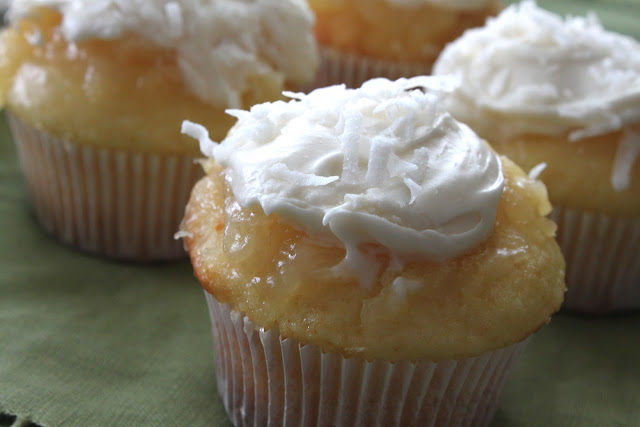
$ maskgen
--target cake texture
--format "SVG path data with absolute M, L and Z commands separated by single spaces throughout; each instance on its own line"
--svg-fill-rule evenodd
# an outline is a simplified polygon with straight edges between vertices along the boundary
M 632 38 L 604 30 L 595 15 L 564 18 L 542 9 L 531 1 L 510 7 L 482 28 L 471 30 L 446 48 L 433 68 L 436 75 L 456 75 L 462 83 L 446 102 L 453 116 L 470 126 L 499 152 L 507 155 L 526 170 L 545 164 L 539 178 L 546 184 L 554 208 L 553 217 L 559 224 L 558 238 L 567 261 L 568 292 L 564 303 L 567 309 L 589 312 L 613 311 L 640 307 L 640 77 L 640 44 Z
M 500 2 L 496 0 L 460 1 L 449 2 L 438 0 L 308 0 L 316 15 L 315 33 L 320 47 L 322 61 L 314 87 L 320 87 L 344 83 L 349 87 L 357 88 L 365 81 L 375 77 L 384 77 L 392 79 L 430 74 L 433 63 L 446 44 L 461 35 L 465 29 L 483 25 L 487 17 L 494 15 L 500 10 Z
M 429 422 L 470 422 L 486 426 L 492 416 L 509 371 L 529 336 L 542 327 L 561 304 L 564 291 L 564 262 L 554 238 L 555 224 L 544 216 L 551 210 L 544 185 L 528 177 L 508 159 L 498 157 L 486 143 L 442 109 L 442 100 L 456 82 L 442 78 L 421 77 L 397 80 L 375 79 L 355 90 L 336 85 L 307 94 L 287 93 L 293 100 L 256 105 L 249 111 L 230 111 L 239 121 L 220 144 L 213 143 L 204 127 L 186 121 L 182 131 L 198 139 L 203 153 L 211 158 L 203 163 L 207 175 L 194 187 L 180 231 L 210 305 L 217 356 L 218 387 L 230 417 L 237 425 L 258 424 L 280 425 L 284 420 L 309 419 L 308 425 L 419 425 Z
M 173 240 L 189 190 L 202 172 L 194 160 L 200 156 L 197 145 L 180 133 L 180 124 L 186 117 L 206 124 L 216 138 L 222 138 L 235 121 L 223 111 L 281 98 L 282 89 L 313 79 L 318 60 L 311 30 L 313 17 L 306 3 L 297 0 L 244 2 L 235 0 L 185 1 L 39 1 L 15 0 L 8 11 L 10 24 L 0 37 L 0 99 L 9 114 L 27 183 L 38 217 L 47 230 L 65 242 L 107 256 L 141 260 L 167 259 L 185 256 L 181 244 Z M 57 204 L 55 213 L 43 199 L 70 201 Z M 132 234 L 151 235 L 132 245 Z M 87 184 L 68 186 L 69 180 Z M 88 240 L 85 235 L 102 236 Z M 141 225 L 151 231 L 140 231 Z

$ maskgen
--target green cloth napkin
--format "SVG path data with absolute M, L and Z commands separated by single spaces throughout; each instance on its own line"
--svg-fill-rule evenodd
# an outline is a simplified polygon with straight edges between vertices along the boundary
M 104 260 L 61 245 L 41 231 L 28 204 L 12 141 L 3 116 L 0 120 L 0 414 L 0 426 L 27 426 L 31 422 L 46 426 L 230 426 L 216 391 L 210 326 L 204 297 L 188 263 L 141 265 Z M 533 338 L 504 393 L 494 426 L 640 426 L 640 313 L 596 318 L 560 315 Z M 561 12 L 583 13 L 588 7 L 597 9 L 607 27 L 640 37 L 640 1 L 619 0 L 609 1 L 539 1 L 541 5 Z
M 639 23 L 640 15 L 640 0 L 537 0 L 539 6 L 563 15 L 584 15 L 589 11 L 596 12 L 605 28 L 622 33 L 630 35 L 640 40 L 640 27 Z M 519 2 L 511 0 L 502 0 L 506 4 Z
M 172 264 L 140 265 L 104 260 L 61 245 L 43 232 L 30 208 L 19 172 L 14 147 L 2 116 L 0 132 L 0 411 L 47 426 L 138 426 L 184 426 L 227 425 L 228 421 L 217 395 L 213 374 L 211 330 L 204 297 L 187 261 Z

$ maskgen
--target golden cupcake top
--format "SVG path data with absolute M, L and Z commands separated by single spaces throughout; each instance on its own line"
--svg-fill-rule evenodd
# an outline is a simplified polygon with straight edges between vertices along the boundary
M 531 0 L 507 8 L 497 18 L 489 19 L 485 27 L 469 30 L 444 50 L 434 66 L 434 74 L 441 75 L 452 74 L 460 78 L 462 83 L 449 100 L 449 108 L 454 116 L 490 140 L 518 137 L 526 134 L 567 135 L 571 142 L 622 130 L 624 135 L 619 146 L 610 183 L 617 192 L 629 189 L 633 163 L 640 153 L 640 43 L 630 37 L 608 31 L 603 28 L 595 15 L 569 17 L 565 18 L 540 8 Z
M 431 66 L 444 46 L 462 34 L 465 29 L 483 25 L 487 16 L 495 15 L 501 8 L 499 0 L 448 1 L 444 0 L 308 0 L 309 4 L 316 14 L 316 23 L 314 30 L 319 44 L 324 48 L 334 49 L 341 53 L 353 54 L 360 57 L 371 59 Z
M 212 157 L 222 166 L 238 203 L 244 207 L 260 206 L 267 215 L 275 214 L 322 238 L 337 238 L 348 251 L 342 267 L 356 273 L 365 287 L 375 281 L 375 254 L 361 249 L 364 245 L 374 244 L 389 252 L 399 265 L 416 256 L 434 260 L 445 260 L 460 255 L 484 240 L 492 230 L 504 180 L 499 159 L 467 126 L 456 121 L 442 109 L 440 92 L 451 89 L 453 82 L 427 76 L 393 82 L 385 79 L 373 79 L 356 90 L 338 86 L 315 90 L 309 95 L 288 93 L 294 100 L 254 106 L 250 111 L 229 111 L 239 120 L 219 146 L 209 140 L 204 129 L 187 122 L 183 129 L 199 139 L 203 153 Z
M 252 88 L 252 79 L 265 75 L 278 74 L 282 80 L 296 83 L 309 81 L 313 78 L 318 60 L 312 33 L 313 15 L 305 0 L 258 0 L 254 1 L 226 0 L 136 0 L 13 0 L 7 15 L 14 22 L 41 9 L 52 9 L 62 14 L 61 33 L 70 43 L 91 39 L 112 40 L 134 34 L 158 47 L 175 51 L 180 71 L 187 85 L 195 95 L 210 104 L 238 108 L 242 106 L 242 96 Z M 38 36 L 34 33 L 33 42 L 38 44 Z
M 230 106 L 246 108 L 256 103 L 279 99 L 284 86 L 298 79 L 312 78 L 317 59 L 311 32 L 312 15 L 305 3 L 297 0 L 244 2 L 236 0 L 194 1 L 40 1 L 16 0 L 11 3 L 12 22 L 0 33 L 0 101 L 10 113 L 32 127 L 49 135 L 84 146 L 159 154 L 198 154 L 197 144 L 180 133 L 180 124 L 185 117 L 205 124 L 216 138 L 223 138 L 236 119 L 223 113 Z
M 451 90 L 452 80 L 419 76 L 394 82 L 377 78 L 354 90 L 338 86 L 317 90 L 308 95 L 289 93 L 293 100 L 255 106 L 249 111 L 230 111 L 239 121 L 219 145 L 209 139 L 205 128 L 186 121 L 182 130 L 199 139 L 202 151 L 212 159 L 204 163 L 208 176 L 195 186 L 182 227 L 196 274 L 206 290 L 263 328 L 278 328 L 281 334 L 346 354 L 395 360 L 427 357 L 434 359 L 464 357 L 516 343 L 547 322 L 562 300 L 564 263 L 553 238 L 555 224 L 543 217 L 551 210 L 543 184 L 530 179 L 509 161 L 498 157 L 485 142 L 441 108 L 444 93 Z

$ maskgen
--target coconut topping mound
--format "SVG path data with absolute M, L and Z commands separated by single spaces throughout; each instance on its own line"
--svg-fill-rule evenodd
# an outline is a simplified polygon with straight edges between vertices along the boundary
M 218 106 L 240 108 L 242 95 L 251 88 L 251 77 L 276 75 L 279 79 L 294 82 L 306 82 L 313 78 L 318 61 L 317 51 L 312 35 L 313 15 L 305 0 L 52 0 L 14 0 L 9 11 L 9 18 L 14 20 L 33 12 L 38 6 L 58 10 L 63 16 L 62 31 L 66 39 L 73 42 L 91 38 L 116 39 L 132 32 L 162 47 L 175 50 L 184 79 L 190 89 L 203 100 Z
M 458 256 L 484 241 L 492 231 L 504 183 L 500 160 L 482 140 L 466 126 L 456 121 L 442 108 L 444 93 L 452 91 L 456 81 L 448 78 L 417 77 L 395 81 L 374 78 L 357 90 L 336 86 L 315 90 L 309 94 L 287 93 L 293 100 L 257 105 L 249 111 L 228 111 L 239 120 L 221 144 L 211 142 L 204 128 L 189 122 L 184 123 L 183 132 L 199 139 L 203 153 L 224 167 L 227 180 L 238 203 L 244 207 L 260 205 L 267 215 L 274 213 L 313 235 L 322 235 L 339 239 L 348 251 L 343 265 L 359 274 L 362 283 L 370 283 L 370 260 L 362 249 L 364 243 L 385 250 L 397 260 L 423 258 L 439 261 Z
M 596 15 L 565 18 L 540 8 L 532 1 L 526 1 L 510 6 L 494 19 L 489 19 L 485 27 L 469 30 L 444 50 L 434 66 L 434 75 L 455 74 L 462 82 L 449 101 L 449 109 L 456 118 L 470 125 L 483 136 L 494 134 L 496 130 L 489 125 L 498 117 L 502 134 L 494 137 L 501 138 L 530 133 L 553 135 L 567 133 L 572 141 L 625 129 L 625 138 L 615 164 L 611 180 L 614 190 L 621 191 L 628 188 L 630 166 L 638 156 L 640 149 L 640 139 L 637 132 L 627 127 L 640 123 L 640 43 L 630 37 L 607 31 L 603 28 Z

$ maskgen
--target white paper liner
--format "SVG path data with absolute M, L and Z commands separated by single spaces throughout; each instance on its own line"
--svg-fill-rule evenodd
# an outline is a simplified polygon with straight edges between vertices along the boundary
M 349 88 L 358 88 L 366 81 L 376 77 L 385 77 L 391 80 L 395 80 L 402 77 L 411 77 L 431 74 L 432 64 L 415 64 L 373 59 L 336 51 L 330 48 L 320 48 L 320 65 L 314 83 L 306 91 L 314 89 L 344 83 Z
M 513 366 L 528 340 L 478 357 L 436 363 L 426 360 L 411 362 L 407 361 L 392 363 L 380 360 L 370 362 L 360 358 L 345 358 L 335 353 L 323 353 L 316 345 L 303 345 L 295 339 L 282 339 L 275 330 L 257 330 L 249 319 L 230 309 L 228 305 L 218 303 L 213 296 L 205 291 L 212 323 L 215 347 L 217 386 L 230 420 L 237 426 L 359 426 L 368 427 L 468 425 L 485 426 L 489 424 L 497 408 L 500 395 Z
M 566 271 L 567 291 L 563 307 L 565 310 L 592 313 L 600 313 L 640 308 L 640 218 L 630 219 L 613 217 L 584 211 L 568 209 L 556 206 L 550 217 L 558 224 L 557 240 L 565 257 L 567 267 Z
M 63 242 L 97 254 L 118 258 L 144 261 L 178 259 L 186 256 L 182 243 L 172 237 L 178 229 L 191 189 L 203 172 L 190 156 L 162 156 L 85 147 L 52 137 L 27 125 L 11 114 L 7 114 L 18 152 L 29 194 L 38 219 L 45 230 Z

